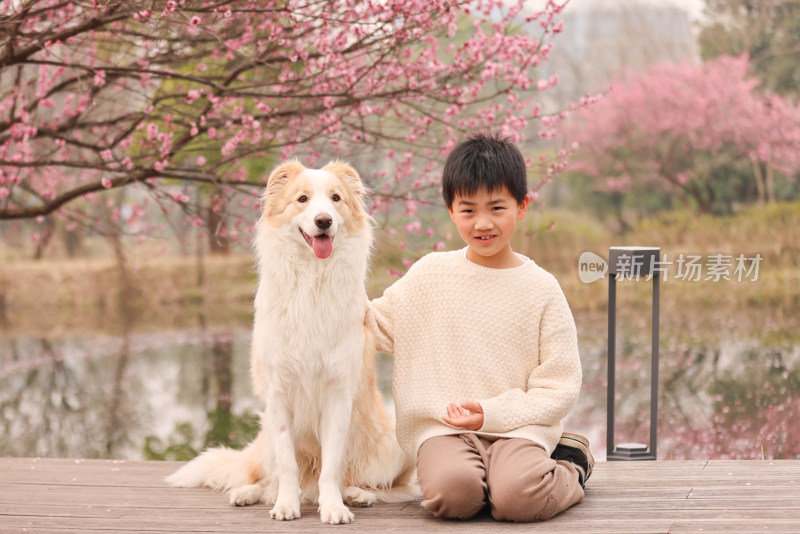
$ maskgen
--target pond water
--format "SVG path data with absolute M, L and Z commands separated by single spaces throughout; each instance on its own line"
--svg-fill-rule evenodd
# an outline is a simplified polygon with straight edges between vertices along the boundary
M 210 444 L 244 445 L 256 434 L 258 404 L 250 390 L 248 365 L 250 336 L 249 323 L 164 331 L 136 332 L 113 335 L 39 336 L 3 334 L 0 338 L 0 456 L 138 459 L 188 459 Z M 660 459 L 800 458 L 800 346 L 785 336 L 775 336 L 737 326 L 735 321 L 726 328 L 691 323 L 680 316 L 662 323 L 658 450 Z M 616 442 L 647 441 L 649 433 L 649 318 L 636 313 L 622 317 L 618 332 Z M 566 422 L 567 430 L 589 436 L 596 458 L 605 459 L 606 421 L 606 313 L 602 311 L 576 313 L 585 382 L 578 405 Z M 391 357 L 378 355 L 378 379 L 391 411 Z

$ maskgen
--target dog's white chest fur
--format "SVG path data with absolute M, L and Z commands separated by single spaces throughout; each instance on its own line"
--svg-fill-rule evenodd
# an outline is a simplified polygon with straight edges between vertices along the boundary
M 363 286 L 363 278 L 367 263 L 358 260 L 363 254 L 356 255 L 341 249 L 354 248 L 358 244 L 344 243 L 329 259 L 319 260 L 306 250 L 292 251 L 283 247 L 297 248 L 305 246 L 296 242 L 282 243 L 280 229 L 266 234 L 265 239 L 275 238 L 272 242 L 260 244 L 261 254 L 294 256 L 291 263 L 274 258 L 260 266 L 260 283 L 255 303 L 256 310 L 254 334 L 263 339 L 253 339 L 253 343 L 263 343 L 262 364 L 287 373 L 305 377 L 321 374 L 352 372 L 354 369 L 341 369 L 341 364 L 360 363 L 359 359 L 352 357 L 352 350 L 358 355 L 363 348 L 363 340 L 359 340 L 364 317 L 365 292 Z M 306 371 L 315 371 L 310 376 Z M 345 346 L 348 352 L 341 352 Z

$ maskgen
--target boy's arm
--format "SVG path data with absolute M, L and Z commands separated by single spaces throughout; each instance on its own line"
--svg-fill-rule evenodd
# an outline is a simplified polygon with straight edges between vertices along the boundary
M 396 325 L 400 317 L 404 316 L 403 309 L 413 297 L 417 287 L 415 280 L 419 280 L 418 273 L 419 265 L 424 262 L 424 257 L 409 268 L 408 272 L 396 281 L 384 291 L 383 296 L 368 302 L 365 323 L 375 338 L 377 350 L 390 355 L 394 354 L 395 337 L 398 333 Z
M 513 389 L 492 398 L 479 400 L 484 417 L 482 431 L 496 433 L 506 432 L 527 425 L 557 425 L 574 407 L 580 392 L 582 377 L 575 323 L 565 298 L 559 290 L 558 296 L 551 301 L 545 309 L 541 319 L 538 353 L 539 365 L 534 368 L 527 381 L 527 390 Z
M 389 354 L 394 354 L 394 323 L 393 318 L 391 296 L 388 291 L 381 297 L 368 302 L 365 323 L 370 330 L 374 338 L 377 350 Z

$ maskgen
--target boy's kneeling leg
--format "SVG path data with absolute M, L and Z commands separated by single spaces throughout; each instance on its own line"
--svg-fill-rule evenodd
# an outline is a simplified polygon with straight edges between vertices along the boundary
M 489 448 L 489 467 L 487 473 L 487 480 L 493 517 L 498 520 L 522 522 L 540 521 L 548 519 L 582 500 L 584 496 L 577 471 L 569 462 L 555 462 L 540 445 L 524 439 L 500 439 Z
M 476 515 L 486 505 L 486 492 L 485 469 L 480 452 L 476 449 L 476 442 L 467 436 L 453 435 L 435 437 L 425 441 L 419 450 L 417 458 L 417 474 L 423 497 L 422 506 L 430 510 L 437 518 L 467 519 Z

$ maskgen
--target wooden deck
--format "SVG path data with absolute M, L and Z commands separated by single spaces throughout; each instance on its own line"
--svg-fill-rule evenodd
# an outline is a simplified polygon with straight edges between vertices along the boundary
M 352 525 L 334 526 L 321 524 L 313 507 L 303 507 L 303 517 L 290 523 L 270 520 L 265 505 L 239 508 L 229 506 L 224 495 L 205 489 L 180 489 L 167 486 L 162 479 L 180 464 L 163 462 L 119 462 L 103 460 L 31 459 L 1 458 L 0 463 L 0 532 L 24 533 L 104 532 L 123 533 L 165 532 L 284 533 L 344 530 L 351 532 L 438 532 L 442 531 L 477 532 L 515 531 L 559 533 L 608 533 L 621 534 L 709 532 L 800 532 L 800 460 L 766 461 L 598 462 L 583 502 L 546 523 L 530 524 L 496 523 L 487 516 L 469 522 L 437 521 L 416 502 L 354 510 L 356 518 Z

